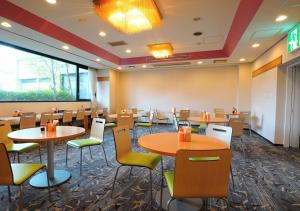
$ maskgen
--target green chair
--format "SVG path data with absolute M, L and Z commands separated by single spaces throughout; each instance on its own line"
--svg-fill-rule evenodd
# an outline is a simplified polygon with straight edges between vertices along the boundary
M 104 117 L 106 121 L 105 125 L 105 129 L 106 128 L 116 127 L 117 126 L 115 120 L 113 121 L 111 121 L 110 117 L 109 119 L 108 108 L 103 108 L 102 116 Z
M 104 133 L 105 119 L 98 118 L 94 118 L 92 124 L 90 135 L 90 137 L 85 139 L 78 139 L 72 140 L 67 142 L 66 151 L 66 165 L 67 167 L 68 155 L 68 148 L 69 146 L 80 149 L 80 177 L 82 174 L 82 149 L 85 147 L 89 147 L 90 155 L 92 159 L 91 146 L 101 146 L 103 151 L 107 166 L 108 166 L 108 163 L 105 151 L 103 144 L 104 137 Z
M 14 143 L 11 139 L 9 139 L 7 135 L 12 131 L 11 128 L 10 121 L 0 121 L 0 143 L 4 143 L 6 147 L 7 152 L 10 153 L 16 153 L 17 155 L 18 162 L 20 163 L 20 154 L 30 152 L 36 149 L 39 149 L 39 154 L 41 164 L 42 162 L 42 158 L 41 154 L 40 145 L 37 143 L 17 143 L 19 144 Z
M 180 150 L 176 152 L 175 169 L 174 173 L 170 171 L 163 173 L 171 196 L 167 204 L 167 210 L 169 210 L 170 203 L 175 199 L 181 200 L 187 198 L 202 198 L 207 207 L 207 198 L 219 198 L 223 200 L 227 203 L 228 191 L 228 181 L 232 156 L 230 149 L 224 149 L 222 150 Z
M 135 128 L 138 129 L 140 127 L 148 128 L 150 134 L 153 132 L 152 129 L 154 114 L 155 113 L 151 112 L 149 118 L 149 122 L 139 122 L 135 123 Z
M 161 121 L 167 121 L 165 122 L 170 123 L 170 121 L 169 117 L 164 116 L 160 115 L 160 114 L 157 110 L 157 108 L 155 112 L 156 116 L 156 126 L 158 126 L 160 120 Z
M 9 158 L 6 148 L 5 144 L 1 143 L 0 144 L 0 164 L 1 168 L 0 175 L 0 185 L 4 185 L 8 187 L 8 190 L 9 202 L 11 202 L 11 194 L 10 187 L 11 185 L 18 186 L 20 187 L 20 191 L 19 210 L 22 210 L 23 204 L 23 196 L 24 192 L 23 187 L 23 183 L 25 182 L 32 176 L 41 169 L 46 168 L 46 166 L 42 164 L 35 164 L 17 163 L 11 164 Z M 49 179 L 48 181 L 48 191 L 50 197 L 50 192 Z
M 151 208 L 152 206 L 152 171 L 157 165 L 161 160 L 162 174 L 163 172 L 162 157 L 159 155 L 151 153 L 141 153 L 133 152 L 131 148 L 131 143 L 129 127 L 125 126 L 121 127 L 117 127 L 113 129 L 114 139 L 116 154 L 116 159 L 120 165 L 117 169 L 114 179 L 112 189 L 111 196 L 113 199 L 113 192 L 119 169 L 124 166 L 131 166 L 130 175 L 131 176 L 132 167 L 143 167 L 149 169 L 150 179 L 150 196 Z

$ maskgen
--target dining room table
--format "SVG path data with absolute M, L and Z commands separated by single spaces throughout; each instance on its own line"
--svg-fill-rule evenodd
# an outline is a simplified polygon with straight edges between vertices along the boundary
M 118 114 L 109 114 L 109 118 L 116 119 L 117 119 Z M 138 114 L 140 113 L 136 114 L 133 114 L 133 118 L 138 118 L 142 117 L 142 114 Z
M 178 141 L 178 133 L 174 132 L 164 132 L 160 133 L 150 134 L 139 137 L 138 141 L 138 145 L 142 148 L 147 151 L 165 156 L 175 157 L 177 151 L 182 149 L 191 150 L 210 150 L 229 149 L 226 143 L 216 138 L 204 135 L 196 134 L 191 134 L 191 142 L 186 142 Z M 195 199 L 189 198 L 182 200 L 176 200 L 176 202 L 172 203 L 169 210 L 185 210 L 190 211 L 199 210 L 203 205 L 202 199 Z M 161 189 L 161 192 L 157 194 L 155 200 L 158 205 L 162 204 L 162 208 L 166 210 L 167 202 L 171 197 L 167 187 Z M 161 187 L 163 187 L 163 178 L 161 182 Z
M 226 118 L 212 117 L 208 118 L 204 118 L 201 116 L 190 116 L 192 117 L 188 117 L 187 119 L 189 123 L 205 123 L 206 125 L 211 124 L 227 124 L 229 121 L 230 120 Z
M 61 170 L 55 169 L 54 158 L 54 143 L 60 141 L 64 141 L 79 137 L 85 134 L 85 129 L 81 127 L 69 126 L 56 126 L 54 131 L 46 131 L 41 128 L 43 127 L 38 127 L 19 130 L 11 132 L 8 135 L 9 138 L 16 142 L 47 142 L 47 172 L 44 172 L 37 174 L 31 178 L 30 182 L 29 182 L 31 186 L 39 188 L 47 188 L 48 184 L 47 175 L 48 175 L 50 187 L 56 186 L 64 183 L 71 178 L 71 173 L 66 170 Z

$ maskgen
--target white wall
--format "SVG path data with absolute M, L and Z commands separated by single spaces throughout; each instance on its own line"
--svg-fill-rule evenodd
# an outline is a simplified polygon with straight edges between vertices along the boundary
M 24 112 L 34 112 L 39 113 L 44 112 L 51 111 L 52 108 L 56 108 L 64 110 L 65 109 L 72 110 L 76 110 L 82 108 L 89 108 L 91 104 L 89 103 L 91 102 L 31 102 L 21 103 L 17 102 L 19 103 L 0 103 L 0 116 L 11 116 L 15 110 L 20 110 Z
M 251 106 L 253 118 L 253 130 L 275 144 L 284 144 L 284 125 L 285 117 L 286 85 L 286 75 L 287 67 L 296 61 L 300 59 L 300 49 L 290 54 L 287 53 L 287 39 L 285 38 L 278 43 L 257 59 L 252 66 L 252 71 L 254 71 L 262 66 L 279 57 L 282 56 L 283 64 L 252 79 L 252 99 Z M 261 98 L 261 102 L 257 100 Z M 269 108 L 265 106 L 269 104 Z
M 122 72 L 120 73 L 119 84 L 120 108 L 125 108 L 136 107 L 142 109 L 149 110 L 150 107 L 166 114 L 171 113 L 171 107 L 176 107 L 177 109 L 190 108 L 194 113 L 198 113 L 204 110 L 210 111 L 212 112 L 215 107 L 222 107 L 227 111 L 231 111 L 232 107 L 237 105 L 238 83 L 239 76 L 238 72 L 239 70 L 237 66 L 225 66 L 221 67 L 206 67 L 195 69 L 159 69 L 146 71 Z
M 248 64 L 241 64 L 239 65 L 238 82 L 238 106 L 237 106 L 240 111 L 250 111 L 251 109 L 251 89 L 252 67 L 250 63 L 246 63 Z

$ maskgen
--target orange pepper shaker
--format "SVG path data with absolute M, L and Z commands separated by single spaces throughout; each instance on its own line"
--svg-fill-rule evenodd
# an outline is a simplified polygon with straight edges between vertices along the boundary
M 184 136 L 185 134 L 184 135 L 184 130 L 181 126 L 181 128 L 179 128 L 178 135 L 178 141 L 183 142 L 185 138 Z

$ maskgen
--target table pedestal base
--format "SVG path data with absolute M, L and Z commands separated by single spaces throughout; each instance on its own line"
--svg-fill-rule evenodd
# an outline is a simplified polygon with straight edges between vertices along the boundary
M 66 182 L 71 178 L 71 173 L 65 170 L 54 170 L 54 177 L 52 180 L 51 178 L 49 179 L 50 187 L 52 187 L 57 186 Z M 45 172 L 41 173 L 40 173 L 32 177 L 30 181 L 30 185 L 37 188 L 47 188 L 48 186 L 47 177 L 47 173 Z
M 187 198 L 188 199 L 178 200 L 173 200 L 170 205 L 169 208 L 169 210 L 176 211 L 183 211 L 181 210 L 188 211 L 197 211 L 201 209 L 203 205 L 203 201 L 201 199 Z M 163 188 L 163 193 L 162 208 L 165 210 L 167 210 L 167 203 L 170 198 L 171 198 L 168 188 Z M 159 208 L 160 206 L 160 190 L 156 195 L 155 200 Z

